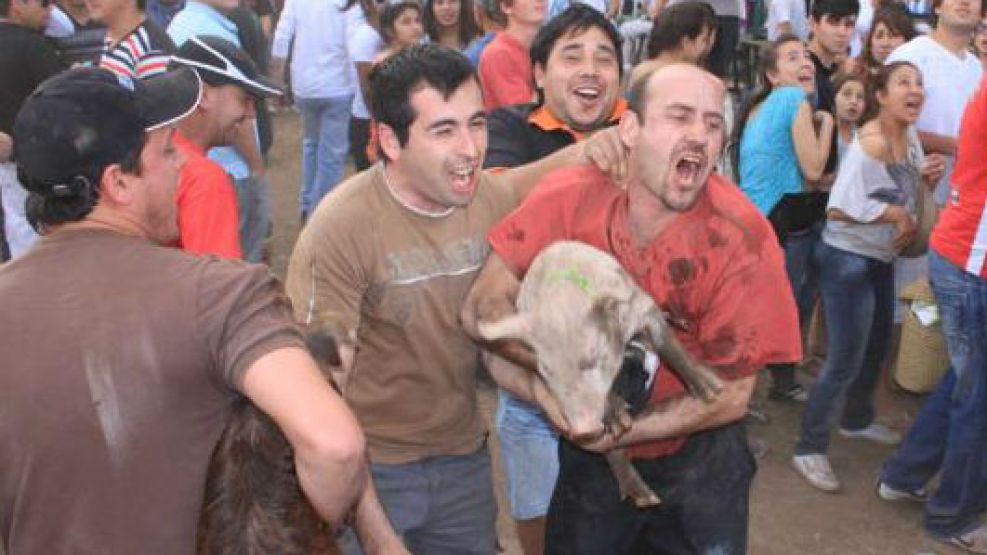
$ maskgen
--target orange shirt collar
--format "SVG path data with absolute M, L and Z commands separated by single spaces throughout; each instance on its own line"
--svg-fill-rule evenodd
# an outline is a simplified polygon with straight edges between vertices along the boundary
M 574 130 L 565 122 L 559 119 L 549 110 L 544 103 L 529 114 L 528 122 L 545 131 L 555 131 L 560 130 L 568 133 L 574 137 L 577 142 L 585 139 L 585 133 Z M 611 123 L 616 123 L 627 109 L 627 101 L 621 96 L 615 104 L 613 109 L 607 121 Z

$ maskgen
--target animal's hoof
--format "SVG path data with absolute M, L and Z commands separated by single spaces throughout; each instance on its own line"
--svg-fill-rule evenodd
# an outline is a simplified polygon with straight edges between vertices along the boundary
M 633 500 L 636 507 L 640 509 L 643 509 L 657 506 L 661 504 L 661 500 L 658 496 L 654 494 L 642 496 L 635 496 Z

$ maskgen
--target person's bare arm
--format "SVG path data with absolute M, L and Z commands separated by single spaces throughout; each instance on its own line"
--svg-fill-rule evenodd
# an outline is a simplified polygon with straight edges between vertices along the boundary
M 246 120 L 239 124 L 236 129 L 234 139 L 233 146 L 243 157 L 250 169 L 251 176 L 263 176 L 267 170 L 257 142 L 254 120 Z
M 490 351 L 530 371 L 535 370 L 537 365 L 536 358 L 532 350 L 520 340 L 501 340 L 494 342 L 486 342 L 479 333 L 478 324 L 482 322 L 495 322 L 516 313 L 516 300 L 520 287 L 520 281 L 503 260 L 496 252 L 491 252 L 465 300 L 461 313 L 461 321 L 465 331 Z
M 712 403 L 707 403 L 696 397 L 684 395 L 650 405 L 636 417 L 630 430 L 617 440 L 608 434 L 601 439 L 580 446 L 591 451 L 605 452 L 616 447 L 624 447 L 643 442 L 687 436 L 696 432 L 721 426 L 739 420 L 745 416 L 748 404 L 756 383 L 756 375 L 732 380 L 724 380 L 724 388 Z
M 918 134 L 923 150 L 928 154 L 937 153 L 951 156 L 955 154 L 957 143 L 956 137 L 938 134 L 929 132 L 919 131 Z
M 271 417 L 291 444 L 294 451 L 296 471 L 303 491 L 322 518 L 334 525 L 339 525 L 362 493 L 367 480 L 365 457 L 365 439 L 354 415 L 321 374 L 315 362 L 307 352 L 300 348 L 282 348 L 263 355 L 245 371 L 241 390 L 257 407 Z
M 834 220 L 859 224 L 883 224 L 890 223 L 896 226 L 896 235 L 894 241 L 895 249 L 901 249 L 909 245 L 915 238 L 918 230 L 915 218 L 904 206 L 888 204 L 881 215 L 877 218 L 869 222 L 860 222 L 837 208 L 831 208 L 827 210 L 827 217 Z
M 813 112 L 808 102 L 801 102 L 792 125 L 792 133 L 796 156 L 802 173 L 805 179 L 810 182 L 816 182 L 822 177 L 831 146 L 833 127 L 833 119 L 831 115 L 822 111 Z M 818 122 L 818 132 L 815 123 Z
M 10 161 L 12 157 L 13 145 L 12 137 L 6 133 L 0 132 L 0 163 Z
M 372 478 L 367 480 L 366 485 L 357 503 L 352 524 L 360 542 L 362 550 L 365 555 L 410 555 L 402 540 L 395 532 L 380 502 Z
M 519 199 L 523 200 L 545 174 L 565 166 L 592 163 L 619 183 L 626 175 L 627 165 L 627 150 L 620 138 L 617 126 L 596 131 L 591 137 L 573 144 L 537 161 L 503 172 L 503 174 L 515 190 Z
M 269 78 L 281 88 L 286 88 L 285 77 L 285 69 L 286 59 L 284 58 L 272 56 L 269 63 Z
M 365 103 L 369 106 L 370 100 L 370 94 L 369 75 L 373 67 L 373 62 L 355 62 L 360 90 Z

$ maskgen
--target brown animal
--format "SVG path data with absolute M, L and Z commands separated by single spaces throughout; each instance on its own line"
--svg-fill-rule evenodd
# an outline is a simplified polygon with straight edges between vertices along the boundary
M 558 242 L 541 251 L 522 281 L 517 301 L 517 313 L 499 321 L 477 324 L 480 335 L 489 341 L 513 337 L 527 343 L 537 354 L 538 374 L 558 403 L 573 439 L 594 439 L 608 429 L 618 437 L 629 429 L 632 421 L 623 400 L 613 393 L 613 383 L 621 367 L 625 346 L 633 339 L 638 339 L 669 364 L 685 381 L 691 393 L 711 402 L 723 386 L 713 371 L 693 358 L 669 331 L 663 315 L 650 296 L 638 287 L 613 257 L 589 245 L 573 242 Z M 639 476 L 623 450 L 616 449 L 606 455 L 624 497 L 631 497 L 639 508 L 656 505 L 661 501 Z
M 198 528 L 197 551 L 198 555 L 326 555 L 338 553 L 332 530 L 323 522 L 302 491 L 295 470 L 293 451 L 289 443 L 274 422 L 244 397 L 237 401 L 230 419 L 212 455 L 208 470 L 204 502 Z M 309 326 L 306 332 L 306 342 L 316 361 L 339 366 L 336 338 L 341 336 L 330 325 Z

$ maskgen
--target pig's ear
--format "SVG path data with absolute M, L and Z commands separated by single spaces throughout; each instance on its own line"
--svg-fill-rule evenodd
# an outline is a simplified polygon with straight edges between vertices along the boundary
M 508 316 L 501 320 L 494 322 L 479 322 L 477 326 L 480 336 L 489 341 L 504 339 L 517 339 L 527 342 L 530 336 L 531 326 L 531 319 L 529 315 L 519 313 Z

